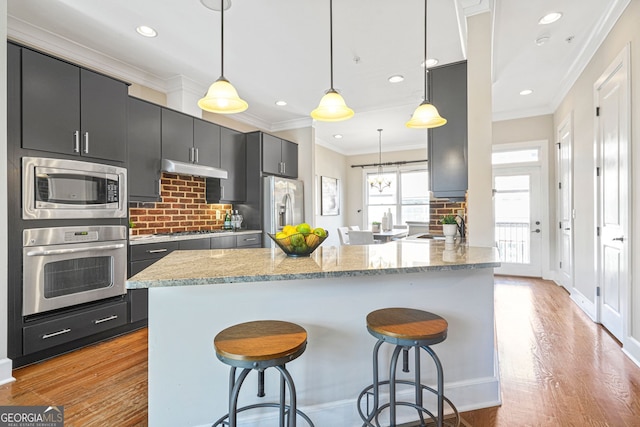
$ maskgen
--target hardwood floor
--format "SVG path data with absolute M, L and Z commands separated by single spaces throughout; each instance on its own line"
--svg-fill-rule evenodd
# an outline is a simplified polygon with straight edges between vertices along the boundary
M 496 328 L 498 340 L 503 405 L 499 407 L 463 413 L 466 424 L 476 427 L 569 426 L 607 426 L 616 427 L 640 425 L 640 369 L 623 354 L 618 343 L 601 327 L 593 323 L 569 298 L 563 289 L 548 281 L 498 276 L 496 280 Z M 147 417 L 147 329 L 14 371 L 17 381 L 0 387 L 0 405 L 65 405 L 65 427 L 96 426 L 145 426 Z

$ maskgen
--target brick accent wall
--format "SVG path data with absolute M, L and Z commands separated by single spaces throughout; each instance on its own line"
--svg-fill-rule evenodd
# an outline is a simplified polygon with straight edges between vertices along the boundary
M 466 233 L 468 238 L 468 227 L 466 209 L 467 205 L 466 201 L 455 202 L 448 199 L 431 199 L 430 204 L 430 221 L 429 225 L 430 233 L 435 234 L 443 234 L 442 225 L 439 220 L 445 215 L 457 215 L 459 210 L 464 210 L 464 214 L 462 215 L 464 219 L 466 227 Z
M 207 204 L 205 199 L 206 183 L 204 178 L 173 174 L 163 173 L 161 179 L 161 202 L 130 202 L 129 207 L 130 220 L 135 225 L 131 232 L 134 235 L 168 233 L 173 232 L 221 229 L 224 221 L 224 213 L 234 208 L 229 204 Z

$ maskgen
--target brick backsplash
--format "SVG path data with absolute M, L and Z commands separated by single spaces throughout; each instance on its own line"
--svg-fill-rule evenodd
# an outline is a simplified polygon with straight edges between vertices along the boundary
M 442 224 L 439 222 L 444 215 L 457 215 L 459 210 L 464 210 L 463 218 L 467 226 L 467 202 L 463 201 L 455 202 L 448 199 L 431 199 L 430 204 L 430 219 L 429 228 L 431 233 L 436 234 L 442 234 Z M 468 235 L 468 226 L 467 228 L 467 237 Z
M 130 221 L 134 224 L 132 235 L 152 234 L 187 231 L 221 229 L 224 221 L 224 214 L 233 208 L 231 204 L 207 204 L 205 199 L 206 183 L 204 178 L 173 174 L 163 173 L 161 179 L 161 202 L 130 202 L 129 207 Z

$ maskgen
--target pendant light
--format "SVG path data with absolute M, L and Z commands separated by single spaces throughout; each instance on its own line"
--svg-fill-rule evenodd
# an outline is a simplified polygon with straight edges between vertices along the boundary
M 343 98 L 333 87 L 333 51 L 332 0 L 330 0 L 330 88 L 326 91 L 319 104 L 318 107 L 311 112 L 311 117 L 316 120 L 329 122 L 346 120 L 350 118 L 354 115 L 354 111 L 347 106 Z
M 410 120 L 406 123 L 406 127 L 411 128 L 433 128 L 441 126 L 447 123 L 447 120 L 441 117 L 436 107 L 430 103 L 429 103 L 427 95 L 427 72 L 428 74 L 427 62 L 427 0 L 425 0 L 425 9 L 424 28 L 425 32 L 424 55 L 424 100 L 415 110 Z
M 381 134 L 383 129 L 376 129 L 379 133 L 379 154 L 378 171 L 376 176 L 369 177 L 368 181 L 371 188 L 376 188 L 380 193 L 386 188 L 391 187 L 391 181 L 384 177 L 381 159 Z
M 247 102 L 240 98 L 236 90 L 233 86 L 224 76 L 224 12 L 225 8 L 223 4 L 224 0 L 220 0 L 221 28 L 221 72 L 220 76 L 209 88 L 206 95 L 198 101 L 198 106 L 203 110 L 220 114 L 229 114 L 238 113 L 244 111 L 248 108 Z

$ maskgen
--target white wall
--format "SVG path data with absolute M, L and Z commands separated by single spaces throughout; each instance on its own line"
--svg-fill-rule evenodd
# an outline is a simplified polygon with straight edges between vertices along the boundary
M 315 180 L 314 184 L 316 208 L 314 215 L 315 226 L 324 228 L 329 231 L 329 236 L 323 244 L 325 246 L 340 246 L 337 228 L 349 224 L 344 221 L 347 202 L 347 193 L 351 183 L 348 179 L 348 171 L 347 158 L 343 155 L 320 145 L 315 145 L 315 152 L 316 157 L 315 168 Z M 339 215 L 331 216 L 321 216 L 320 191 L 320 177 L 324 176 L 339 179 L 339 190 L 340 210 Z
M 573 114 L 574 158 L 574 196 L 575 218 L 574 222 L 575 236 L 575 288 L 595 305 L 596 280 L 594 270 L 595 257 L 594 174 L 595 106 L 592 86 L 628 42 L 631 47 L 631 115 L 632 131 L 631 135 L 632 203 L 632 237 L 630 246 L 632 250 L 632 276 L 631 293 L 629 336 L 623 339 L 623 344 L 626 351 L 632 354 L 636 361 L 640 361 L 640 281 L 636 278 L 640 276 L 640 217 L 640 176 L 637 171 L 640 164 L 640 151 L 635 145 L 640 139 L 640 68 L 640 31 L 638 31 L 638 18 L 640 14 L 640 0 L 631 0 L 627 8 L 569 92 L 554 114 L 554 128 L 558 126 L 569 114 Z
M 7 235 L 7 120 L 7 60 L 7 50 L 6 43 L 2 43 L 0 47 L 0 200 L 4 202 L 0 204 L 0 251 L 0 314 L 0 350 L 0 385 L 14 380 L 11 376 L 12 362 L 7 357 L 8 326 L 7 311 L 8 277 L 7 252 L 8 248 Z M 6 41 L 7 31 L 7 3 L 3 1 L 0 5 L 0 38 Z

